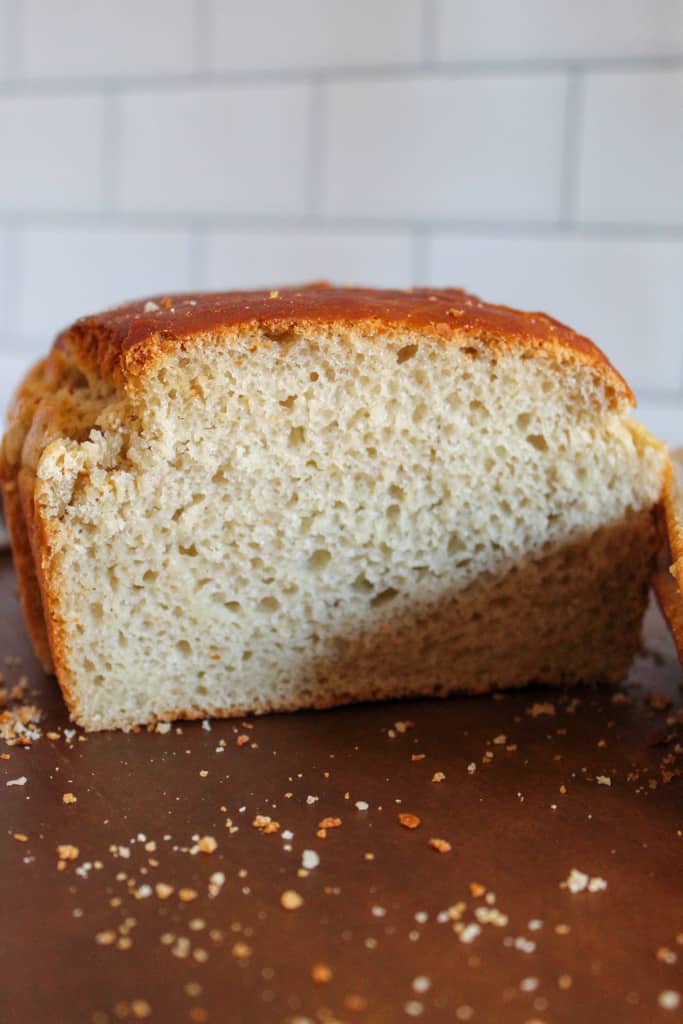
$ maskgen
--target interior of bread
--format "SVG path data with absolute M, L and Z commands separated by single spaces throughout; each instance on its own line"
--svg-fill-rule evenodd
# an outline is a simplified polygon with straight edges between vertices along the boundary
M 665 472 L 666 454 L 616 403 L 608 378 L 588 363 L 486 340 L 445 343 L 440 336 L 328 326 L 297 330 L 275 337 L 254 329 L 203 338 L 167 353 L 134 387 L 109 393 L 81 375 L 69 384 L 43 378 L 44 400 L 54 410 L 23 470 L 35 518 L 33 537 L 52 653 L 74 718 L 88 728 L 123 727 L 154 720 L 316 706 L 387 696 L 485 690 L 537 681 L 619 680 L 636 648 L 656 544 L 652 515 Z

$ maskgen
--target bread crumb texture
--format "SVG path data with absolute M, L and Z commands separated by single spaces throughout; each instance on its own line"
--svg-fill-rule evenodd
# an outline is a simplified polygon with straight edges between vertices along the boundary
M 285 335 L 252 323 L 166 345 L 144 374 L 128 382 L 101 375 L 62 345 L 32 371 L 17 399 L 3 449 L 1 474 L 6 495 L 19 495 L 12 536 L 28 536 L 56 672 L 75 720 L 89 730 L 166 720 L 318 706 L 392 696 L 479 692 L 537 681 L 620 680 L 635 652 L 656 543 L 651 510 L 660 498 L 667 465 L 666 451 L 629 417 L 627 399 L 616 400 L 612 375 L 579 355 L 467 336 L 446 344 L 438 332 L 367 328 L 342 323 L 292 325 Z M 23 574 L 24 607 L 35 603 L 28 574 Z M 46 627 L 33 617 L 34 639 Z

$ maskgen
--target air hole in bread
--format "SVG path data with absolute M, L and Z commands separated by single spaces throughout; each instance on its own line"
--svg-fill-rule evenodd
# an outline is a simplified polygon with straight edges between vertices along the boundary
M 325 568 L 330 561 L 332 556 L 328 550 L 322 549 L 318 549 L 310 556 L 307 563 L 309 568 L 314 571 L 319 571 Z
M 542 434 L 531 434 L 526 437 L 529 444 L 537 450 L 541 452 L 545 452 L 548 451 L 549 447 L 547 440 Z
M 410 345 L 404 346 L 397 352 L 397 363 L 401 364 L 413 358 L 418 351 L 418 344 L 412 344 Z

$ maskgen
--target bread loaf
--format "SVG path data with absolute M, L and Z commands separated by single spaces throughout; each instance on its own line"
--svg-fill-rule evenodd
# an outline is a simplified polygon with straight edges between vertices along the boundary
M 34 645 L 46 668 L 53 667 L 75 721 L 88 729 L 121 728 L 163 720 L 326 706 L 376 698 L 486 691 L 525 684 L 621 679 L 636 649 L 657 546 L 653 515 L 667 479 L 668 459 L 665 448 L 628 416 L 634 396 L 593 343 L 548 317 L 485 304 L 460 290 L 377 291 L 316 286 L 276 291 L 157 297 L 81 319 L 58 337 L 48 357 L 28 374 L 10 413 L 0 472 L 22 598 Z

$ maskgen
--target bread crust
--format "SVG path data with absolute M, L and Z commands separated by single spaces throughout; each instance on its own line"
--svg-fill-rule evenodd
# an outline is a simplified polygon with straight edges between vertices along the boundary
M 335 287 L 323 282 L 294 288 L 220 293 L 188 293 L 147 298 L 78 320 L 55 340 L 55 348 L 69 353 L 87 373 L 95 373 L 119 385 L 150 372 L 164 352 L 200 342 L 205 336 L 222 332 L 237 333 L 256 327 L 283 342 L 291 341 L 291 331 L 304 332 L 308 327 L 333 331 L 352 325 L 371 335 L 396 331 L 423 333 L 465 346 L 470 336 L 496 344 L 539 351 L 558 360 L 569 359 L 591 365 L 615 391 L 615 401 L 634 406 L 636 400 L 627 384 L 595 343 L 541 312 L 521 312 L 509 307 L 485 303 L 460 288 L 391 290 Z
M 679 589 L 683 595 L 683 447 L 672 453 L 671 458 L 672 471 L 668 479 L 664 495 L 664 508 L 667 533 L 672 559 L 670 571 L 678 583 Z
M 655 589 L 662 610 L 668 622 L 676 642 L 680 658 L 683 664 L 683 447 L 671 454 L 671 471 L 667 478 L 663 499 L 663 515 L 669 551 L 670 566 L 660 571 L 655 578 Z
M 18 479 L 2 481 L 1 488 L 6 518 L 21 601 L 29 633 L 35 652 L 45 671 L 49 673 L 53 671 L 52 657 L 46 629 L 41 592 L 36 571 L 36 564 L 30 538 L 30 533 L 24 513 L 21 488 Z M 32 486 L 29 501 L 32 504 Z

